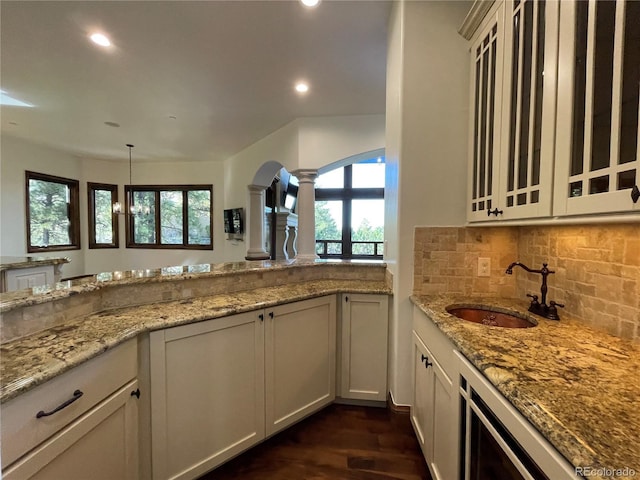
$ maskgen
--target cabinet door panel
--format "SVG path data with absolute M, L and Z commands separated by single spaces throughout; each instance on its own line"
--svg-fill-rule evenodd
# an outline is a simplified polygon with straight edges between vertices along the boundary
M 640 144 L 638 140 L 639 125 L 640 41 L 640 4 L 635 1 L 576 1 L 561 2 L 561 22 L 558 108 L 556 158 L 556 184 L 554 214 L 574 214 L 640 211 L 640 202 L 632 202 L 632 189 L 640 184 L 638 177 Z
M 192 478 L 209 470 L 264 438 L 264 424 L 263 329 L 256 312 L 243 314 L 151 333 L 152 441 L 152 458 L 154 478 Z
M 511 1 L 505 2 L 505 49 L 504 72 L 506 77 L 503 83 L 503 118 L 508 128 L 504 132 L 501 154 L 501 165 L 500 194 L 497 207 L 504 210 L 504 219 L 543 216 L 548 216 L 551 211 L 551 205 L 556 87 L 556 75 L 558 12 L 558 2 L 546 0 L 525 0 L 519 2 Z
M 266 432 L 268 436 L 280 430 L 335 400 L 335 378 L 336 312 L 335 295 L 316 299 L 279 306 L 267 311 L 265 331 L 266 401 Z
M 469 204 L 468 215 L 469 220 L 487 220 L 487 211 L 495 206 L 498 190 L 497 179 L 497 162 L 499 158 L 501 127 L 501 112 L 502 98 L 500 94 L 502 90 L 503 28 L 504 8 L 502 7 L 487 17 L 471 44 L 471 66 L 472 78 L 471 82 L 472 116 L 470 130 L 471 139 L 470 146 Z
M 413 337 L 413 383 L 414 387 L 413 396 L 413 401 L 411 407 L 411 420 L 418 439 L 419 444 L 427 462 L 431 461 L 433 441 L 432 437 L 433 427 L 433 414 L 432 416 L 434 402 L 432 385 L 433 383 L 433 371 L 425 367 L 425 365 L 423 357 L 428 357 L 427 349 L 414 332 Z
M 386 400 L 387 390 L 387 348 L 388 326 L 388 297 L 383 295 L 349 294 L 343 295 L 342 308 L 342 315 L 341 388 L 340 397 L 347 398 L 380 401 Z
M 89 478 L 99 480 L 125 479 L 136 480 L 138 471 L 137 458 L 137 398 L 132 396 L 131 392 L 137 389 L 137 382 L 133 381 L 44 443 L 3 471 L 3 476 L 6 480 L 21 479 L 38 479 Z

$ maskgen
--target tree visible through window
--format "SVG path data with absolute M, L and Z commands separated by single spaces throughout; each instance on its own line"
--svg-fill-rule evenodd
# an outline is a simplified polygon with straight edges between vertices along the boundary
M 142 213 L 130 215 L 130 220 L 127 225 L 127 246 L 145 248 L 179 248 L 212 249 L 212 185 L 192 185 L 188 186 L 126 186 L 128 211 L 133 207 L 133 211 Z
M 79 181 L 34 172 L 26 171 L 27 225 L 27 249 L 28 253 L 53 250 L 67 250 L 80 248 L 79 222 Z
M 87 186 L 88 198 L 89 234 L 89 248 L 118 248 L 119 244 L 117 215 L 113 213 L 113 204 L 118 201 L 117 189 L 117 185 L 107 184 L 103 184 L 88 182 Z
M 318 177 L 316 184 L 315 222 L 316 232 L 316 253 L 323 258 L 364 258 L 381 259 L 383 255 L 384 227 L 384 162 L 382 158 L 365 161 L 332 170 Z

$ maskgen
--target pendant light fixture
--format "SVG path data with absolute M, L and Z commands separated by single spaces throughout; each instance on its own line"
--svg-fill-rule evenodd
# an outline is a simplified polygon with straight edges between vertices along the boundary
M 140 205 L 136 207 L 133 203 L 133 199 L 131 196 L 130 201 L 130 214 L 135 215 L 146 215 L 150 213 L 150 207 Z M 129 150 L 129 186 L 133 186 L 132 177 L 132 148 L 135 146 L 132 144 L 126 144 Z M 112 207 L 115 214 L 126 214 L 123 210 L 122 204 L 119 202 L 115 202 Z

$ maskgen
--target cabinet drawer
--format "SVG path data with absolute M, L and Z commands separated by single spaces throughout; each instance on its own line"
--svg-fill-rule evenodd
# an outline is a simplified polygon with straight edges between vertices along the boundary
M 2 421 L 1 428 L 1 449 L 2 467 L 8 465 L 73 421 L 137 375 L 137 341 L 133 339 L 85 363 L 6 403 L 1 410 Z M 50 412 L 73 398 L 76 391 L 83 392 L 80 396 L 66 407 L 49 416 L 36 417 L 39 411 Z
M 452 367 L 455 363 L 455 359 L 453 351 L 453 344 L 426 315 L 418 308 L 414 306 L 413 319 L 413 329 L 423 343 L 432 353 L 438 361 L 445 373 L 451 378 L 455 377 Z

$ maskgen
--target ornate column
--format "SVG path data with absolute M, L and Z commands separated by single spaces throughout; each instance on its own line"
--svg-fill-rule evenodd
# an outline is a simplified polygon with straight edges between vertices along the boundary
M 264 249 L 264 221 L 265 199 L 265 187 L 258 185 L 248 185 L 248 189 L 250 194 L 249 215 L 250 222 L 249 233 L 249 246 L 245 260 L 262 260 L 269 259 L 270 255 Z
M 294 243 L 298 221 L 297 220 L 297 215 L 286 210 L 276 213 L 276 260 L 284 259 L 289 260 L 295 257 Z
M 297 259 L 314 259 L 318 258 L 315 252 L 315 194 L 314 183 L 318 174 L 316 169 L 301 169 L 290 172 L 297 177 L 299 184 L 298 188 L 297 207 L 298 220 Z

